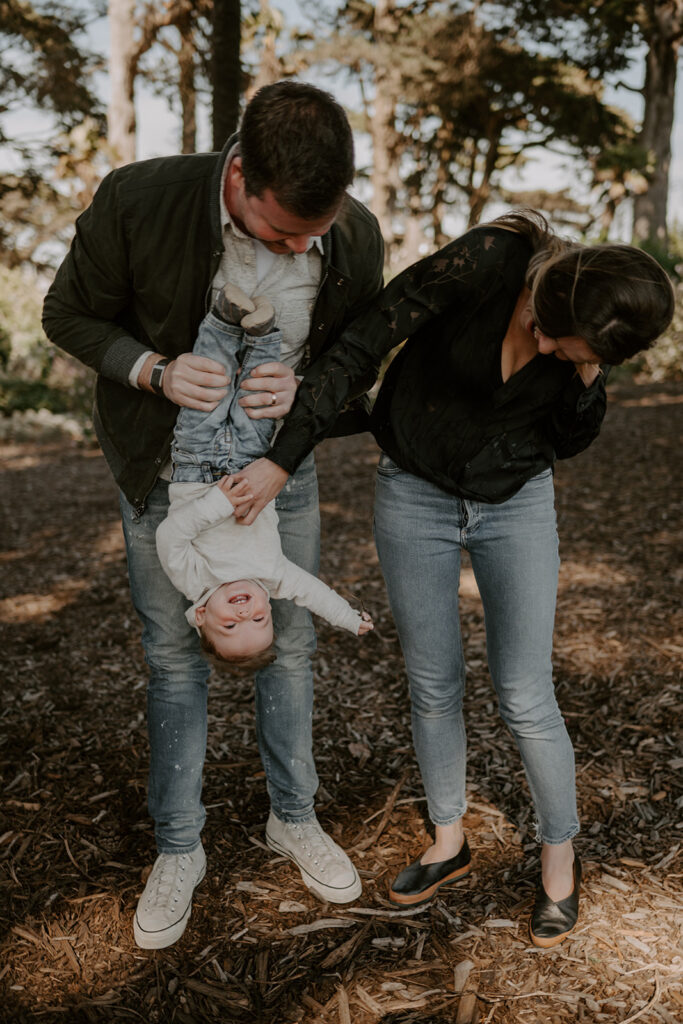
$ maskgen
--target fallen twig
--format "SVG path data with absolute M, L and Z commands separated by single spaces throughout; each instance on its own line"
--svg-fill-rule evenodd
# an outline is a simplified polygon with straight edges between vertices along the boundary
M 655 974 L 655 978 L 654 982 L 655 988 L 653 995 L 649 1002 L 639 1010 L 621 1022 L 621 1024 L 630 1024 L 649 1010 L 659 1001 L 659 997 L 661 993 L 661 986 L 658 974 Z
M 364 839 L 354 843 L 352 849 L 357 852 L 365 850 L 375 844 L 384 830 L 389 819 L 399 793 L 410 773 L 406 769 L 394 787 L 386 802 L 383 815 L 378 826 L 372 834 Z

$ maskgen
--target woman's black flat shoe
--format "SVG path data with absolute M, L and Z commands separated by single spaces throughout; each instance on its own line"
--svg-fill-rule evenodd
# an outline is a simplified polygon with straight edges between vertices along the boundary
M 552 901 L 545 891 L 541 882 L 537 890 L 535 902 L 530 922 L 530 935 L 533 945 L 542 948 L 550 948 L 560 943 L 573 929 L 578 919 L 579 899 L 579 892 L 581 877 L 581 862 L 575 854 L 574 865 L 574 887 L 571 895 L 558 902 Z
M 447 860 L 431 864 L 422 865 L 419 859 L 402 871 L 395 880 L 389 892 L 389 898 L 392 903 L 404 906 L 415 905 L 429 901 L 440 887 L 464 878 L 471 870 L 471 853 L 465 837 L 462 847 L 457 855 Z

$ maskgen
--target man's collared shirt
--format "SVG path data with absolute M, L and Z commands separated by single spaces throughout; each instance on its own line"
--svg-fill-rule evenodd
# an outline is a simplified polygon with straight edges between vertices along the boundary
M 212 284 L 214 296 L 229 281 L 242 289 L 248 296 L 263 295 L 271 302 L 275 311 L 275 322 L 283 337 L 280 361 L 295 369 L 301 360 L 310 329 L 312 313 L 321 278 L 323 247 L 321 237 L 313 237 L 307 251 L 303 253 L 274 254 L 258 240 L 244 233 L 232 220 L 225 203 L 225 182 L 232 153 L 227 158 L 221 185 L 220 206 L 224 251 Z

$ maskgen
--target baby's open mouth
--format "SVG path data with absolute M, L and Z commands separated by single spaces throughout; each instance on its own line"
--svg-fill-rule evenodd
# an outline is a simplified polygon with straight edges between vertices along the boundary
M 233 596 L 229 599 L 229 603 L 233 604 L 240 603 L 246 603 L 250 599 L 248 594 L 238 594 Z

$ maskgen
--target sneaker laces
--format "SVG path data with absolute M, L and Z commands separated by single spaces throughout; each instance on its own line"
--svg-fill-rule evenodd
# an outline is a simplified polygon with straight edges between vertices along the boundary
M 175 913 L 175 905 L 178 901 L 177 894 L 181 893 L 186 869 L 191 866 L 191 858 L 189 854 L 161 854 L 150 875 L 146 895 L 147 909 L 168 909 Z
M 326 864 L 333 860 L 340 860 L 340 853 L 334 842 L 322 829 L 318 822 L 312 822 L 291 824 L 301 843 L 302 850 L 313 863 L 320 868 L 320 874 L 324 873 Z

